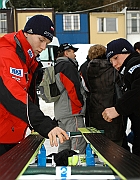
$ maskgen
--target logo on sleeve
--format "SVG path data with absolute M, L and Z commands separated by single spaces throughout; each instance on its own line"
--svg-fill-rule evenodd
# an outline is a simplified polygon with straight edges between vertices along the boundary
M 12 74 L 16 76 L 23 77 L 23 69 L 18 69 L 10 67 L 10 74 Z
M 27 49 L 29 50 L 27 51 L 31 59 L 32 57 L 33 59 L 33 53 L 31 49 Z
M 140 68 L 140 64 L 138 64 L 130 68 L 128 72 L 131 74 L 133 73 L 135 69 Z

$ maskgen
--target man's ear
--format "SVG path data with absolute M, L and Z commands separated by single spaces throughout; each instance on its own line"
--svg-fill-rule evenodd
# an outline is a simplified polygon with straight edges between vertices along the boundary
M 140 50 L 138 49 L 135 50 L 139 53 L 140 53 Z
M 66 49 L 64 52 L 64 56 L 68 57 L 68 51 Z

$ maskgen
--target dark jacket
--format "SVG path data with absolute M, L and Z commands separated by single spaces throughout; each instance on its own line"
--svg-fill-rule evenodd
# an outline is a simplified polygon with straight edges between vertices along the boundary
M 90 94 L 91 92 L 90 99 L 90 126 L 94 127 L 100 130 L 104 130 L 106 136 L 110 139 L 114 141 L 118 141 L 122 139 L 124 133 L 123 130 L 123 125 L 122 116 L 118 116 L 120 117 L 114 119 L 111 123 L 109 123 L 103 119 L 102 114 L 103 110 L 114 105 L 116 98 L 114 92 L 115 92 L 114 87 L 114 69 L 111 64 L 106 60 L 108 59 L 103 59 L 99 58 L 101 59 L 95 59 L 90 61 L 87 72 L 89 85 L 90 87 Z M 118 73 L 116 73 L 116 77 L 115 79 L 117 80 Z
M 80 75 L 83 79 L 86 87 L 88 90 L 88 91 L 85 89 L 88 96 L 89 92 L 89 87 L 87 75 L 87 70 L 88 64 L 90 61 L 90 60 L 87 55 L 87 61 L 84 62 L 80 67 L 79 71 Z
M 124 62 L 119 72 L 120 73 L 124 75 L 124 82 L 127 89 L 127 90 L 122 97 L 122 98 L 119 99 L 115 106 L 116 109 L 119 114 L 127 116 L 133 113 L 140 118 L 140 55 L 137 53 L 133 53 L 129 55 Z

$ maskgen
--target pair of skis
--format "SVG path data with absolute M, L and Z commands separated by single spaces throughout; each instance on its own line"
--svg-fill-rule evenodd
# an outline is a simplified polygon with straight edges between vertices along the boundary
M 91 147 L 98 157 L 103 160 L 105 164 L 109 166 L 120 178 L 125 180 L 128 179 L 139 179 L 140 177 L 140 157 L 133 154 L 129 152 L 123 148 L 119 146 L 110 140 L 102 133 L 96 129 L 91 127 L 87 128 L 79 128 L 80 133 L 70 133 L 70 136 L 73 136 L 82 134 L 88 143 L 90 143 Z M 44 138 L 38 134 L 35 133 L 30 135 L 17 145 L 9 151 L 0 157 L 0 179 L 5 180 L 18 179 L 25 171 L 30 163 L 35 157 L 37 155 L 39 150 L 41 146 L 44 142 L 46 138 Z

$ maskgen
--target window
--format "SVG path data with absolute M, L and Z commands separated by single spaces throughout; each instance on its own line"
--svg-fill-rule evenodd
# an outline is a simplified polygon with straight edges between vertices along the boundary
M 132 33 L 136 34 L 134 33 L 140 33 L 140 12 L 130 12 L 132 13 L 128 13 L 127 18 L 127 28 L 128 34 Z
M 80 15 L 78 14 L 69 14 L 71 15 L 67 14 L 69 15 L 63 15 L 63 27 L 64 31 L 75 31 L 80 30 Z
M 98 32 L 116 32 L 117 30 L 117 18 L 98 18 Z
M 7 25 L 7 14 L 5 13 L 0 13 L 0 33 L 7 33 L 8 32 Z
M 135 13 L 133 14 L 132 15 L 132 21 L 131 19 L 132 23 L 132 32 L 137 32 L 137 14 Z

